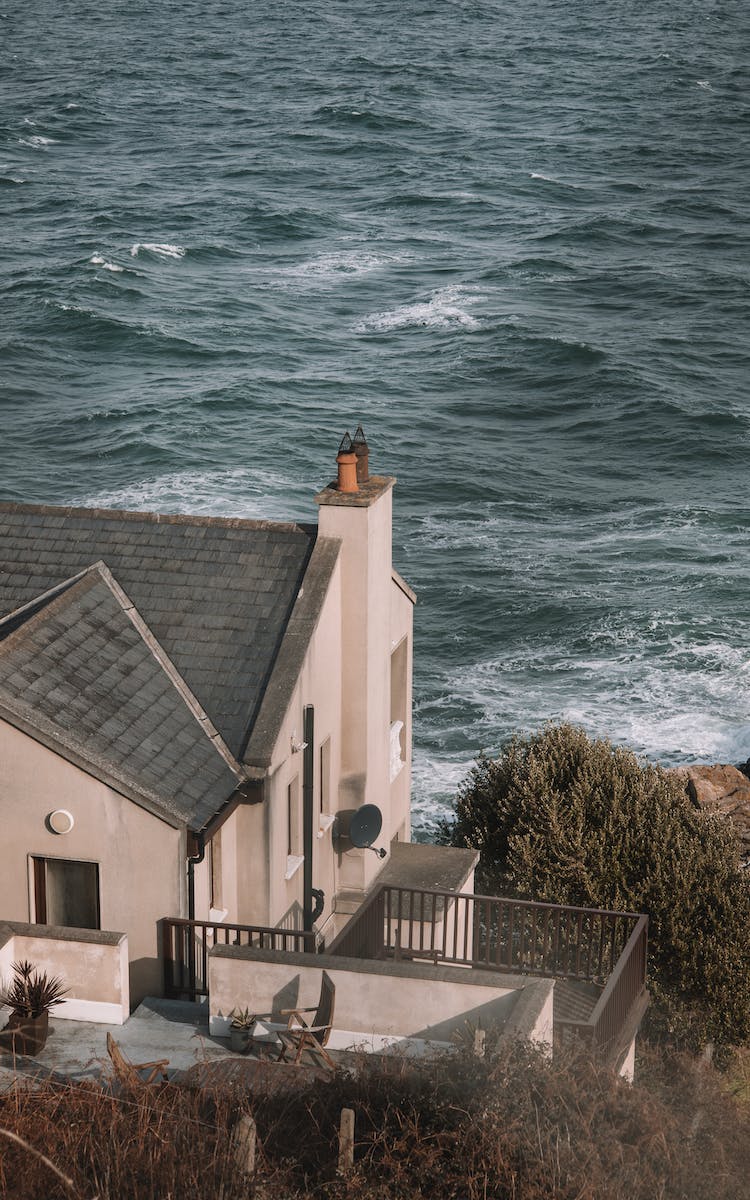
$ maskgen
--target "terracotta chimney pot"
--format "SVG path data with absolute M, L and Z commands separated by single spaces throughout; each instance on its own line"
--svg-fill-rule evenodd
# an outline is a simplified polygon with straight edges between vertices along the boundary
M 360 485 L 368 482 L 369 478 L 369 449 L 361 423 L 359 424 L 355 433 L 353 440 L 353 445 L 357 458 L 357 481 Z
M 358 485 L 357 456 L 348 430 L 342 439 L 337 457 L 338 470 L 337 489 L 343 493 L 357 493 L 359 489 Z

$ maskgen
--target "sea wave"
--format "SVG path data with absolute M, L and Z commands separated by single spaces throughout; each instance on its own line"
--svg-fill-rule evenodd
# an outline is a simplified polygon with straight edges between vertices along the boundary
M 385 268 L 392 264 L 409 260 L 411 256 L 404 253 L 379 254 L 371 251 L 359 249 L 349 249 L 329 252 L 297 263 L 284 265 L 273 269 L 273 274 L 283 280 L 289 279 L 311 283 L 339 281 L 359 278 Z
M 253 519 L 289 520 L 289 479 L 278 471 L 237 467 L 233 468 L 200 469 L 169 472 L 147 477 L 124 487 L 81 493 L 74 502 L 83 506 L 142 511 L 237 517 Z
M 447 287 L 435 291 L 427 301 L 404 305 L 392 310 L 374 313 L 356 323 L 353 328 L 356 333 L 380 333 L 420 327 L 447 330 L 459 327 L 475 330 L 481 326 L 479 320 L 470 313 L 469 307 L 480 302 L 482 297 L 469 293 L 462 287 Z
M 115 273 L 122 273 L 124 268 L 106 260 L 101 254 L 95 254 L 88 260 L 92 265 L 99 266 L 103 269 Z
M 56 144 L 56 139 L 41 135 L 33 135 L 28 138 L 19 138 L 18 143 L 23 146 L 29 147 L 35 149 L 45 150 L 51 145 Z
M 134 243 L 130 250 L 131 256 L 136 257 L 143 251 L 165 259 L 180 259 L 184 257 L 186 253 L 185 248 L 176 244 L 166 243 Z

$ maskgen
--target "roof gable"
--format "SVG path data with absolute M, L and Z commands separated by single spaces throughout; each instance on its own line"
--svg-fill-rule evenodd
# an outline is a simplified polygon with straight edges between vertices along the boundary
M 125 793 L 168 819 L 199 829 L 221 808 L 245 778 L 245 773 L 121 587 L 103 563 L 98 563 L 0 622 L 0 713 Z

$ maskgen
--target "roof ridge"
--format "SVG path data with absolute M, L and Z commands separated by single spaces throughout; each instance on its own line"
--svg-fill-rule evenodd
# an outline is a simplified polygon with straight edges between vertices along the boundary
M 60 506 L 8 501 L 0 501 L 0 513 L 24 513 L 53 516 L 90 517 L 128 521 L 142 520 L 157 524 L 175 524 L 208 527 L 256 530 L 282 530 L 288 532 L 299 532 L 310 536 L 316 527 L 313 523 L 290 521 L 285 522 L 260 519 L 176 513 L 171 514 L 145 510 L 112 509 L 69 505 Z
M 36 607 L 26 620 L 18 623 L 0 643 L 0 654 L 4 647 L 14 642 L 31 628 L 40 624 L 72 598 L 71 593 L 76 594 L 93 586 L 95 574 L 105 584 L 125 616 L 131 623 L 162 671 L 167 676 L 180 698 L 226 765 L 241 783 L 248 779 L 247 773 L 235 757 L 198 700 L 134 604 L 116 579 L 104 560 L 99 559 L 80 572 L 43 595 L 50 600 L 40 605 L 41 596 L 16 612 L 20 613 L 27 608 Z
M 243 783 L 247 778 L 246 772 L 234 756 L 216 727 L 134 604 L 127 595 L 103 560 L 99 561 L 91 566 L 97 570 L 120 605 L 124 613 L 139 634 L 160 667 L 168 677 L 181 699 L 231 771 Z
M 0 641 L 4 639 L 23 626 L 35 616 L 45 610 L 47 606 L 74 586 L 91 570 L 90 566 L 62 581 L 0 618 Z

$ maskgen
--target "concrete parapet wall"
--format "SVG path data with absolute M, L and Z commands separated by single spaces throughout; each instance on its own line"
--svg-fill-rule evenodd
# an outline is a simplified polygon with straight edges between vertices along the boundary
M 0 980 L 4 986 L 10 982 L 12 962 L 28 959 L 37 969 L 61 978 L 68 990 L 66 998 L 52 1010 L 55 1018 L 82 1020 L 111 1024 L 123 1024 L 129 1017 L 128 939 L 125 934 L 104 931 L 71 929 L 11 922 L 0 924 Z
M 449 1042 L 455 1033 L 472 1026 L 487 1029 L 507 1023 L 524 991 L 534 992 L 538 985 L 516 976 L 415 963 L 346 959 L 339 956 L 292 954 L 231 946 L 215 946 L 209 955 L 210 1030 L 219 1037 L 227 1031 L 231 1009 L 248 1009 L 260 1016 L 283 1021 L 281 1009 L 316 1007 L 320 996 L 322 969 L 328 973 L 336 987 L 334 1029 L 367 1038 L 414 1038 L 432 1042 Z

